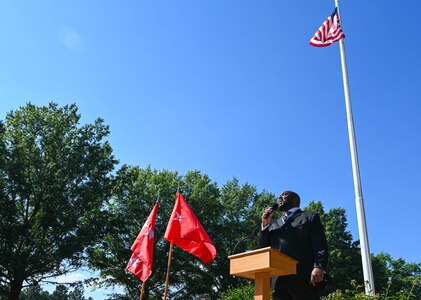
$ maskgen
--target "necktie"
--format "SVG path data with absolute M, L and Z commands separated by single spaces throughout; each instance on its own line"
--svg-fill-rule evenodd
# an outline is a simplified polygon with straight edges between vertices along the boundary
M 282 219 L 285 224 L 288 219 L 292 214 L 292 213 L 291 211 L 287 211 L 282 218 Z

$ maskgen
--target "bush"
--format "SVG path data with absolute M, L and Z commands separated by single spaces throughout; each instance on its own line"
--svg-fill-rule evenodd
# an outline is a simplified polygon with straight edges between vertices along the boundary
M 418 277 L 417 279 L 413 281 L 412 288 L 408 290 L 401 290 L 393 294 L 389 294 L 390 289 L 392 285 L 392 282 L 388 281 L 388 286 L 386 290 L 382 292 L 378 293 L 374 296 L 370 296 L 365 294 L 363 285 L 358 285 L 355 280 L 350 283 L 353 287 L 353 290 L 347 290 L 343 291 L 339 290 L 333 292 L 326 296 L 322 297 L 322 300 L 411 300 L 420 299 L 420 295 L 414 295 L 414 287 L 420 284 Z
M 253 300 L 254 298 L 254 287 L 251 283 L 242 287 L 234 288 L 232 288 L 223 293 L 222 294 L 218 299 L 219 300 Z
M 391 294 L 390 289 L 392 285 L 392 282 L 388 282 L 388 287 L 386 290 L 376 294 L 375 296 L 370 296 L 365 294 L 363 285 L 358 285 L 354 279 L 351 283 L 352 290 L 347 289 L 342 291 L 343 290 L 337 290 L 323 297 L 322 296 L 322 300 L 410 300 L 421 299 L 420 295 L 416 295 L 414 292 L 414 287 L 417 287 L 420 283 L 420 279 L 418 276 L 412 283 L 412 288 L 408 290 L 401 290 L 395 293 Z M 217 300 L 254 300 L 254 287 L 252 284 L 248 284 L 242 287 L 232 288 L 224 292 Z

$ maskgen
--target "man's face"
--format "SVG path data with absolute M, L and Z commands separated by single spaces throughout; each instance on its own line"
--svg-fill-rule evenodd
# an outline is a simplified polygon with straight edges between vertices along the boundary
M 290 191 L 283 191 L 278 198 L 278 203 L 279 207 L 278 209 L 285 212 L 294 207 L 297 206 L 297 202 L 294 196 L 295 195 L 292 195 Z

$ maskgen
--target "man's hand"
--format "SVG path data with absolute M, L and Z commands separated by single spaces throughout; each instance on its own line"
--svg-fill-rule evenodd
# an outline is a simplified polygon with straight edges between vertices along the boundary
M 268 208 L 263 212 L 262 217 L 262 227 L 266 227 L 270 222 L 272 218 L 272 216 L 274 212 L 272 208 Z M 268 212 L 269 214 L 265 219 L 265 216 Z
M 310 283 L 314 286 L 318 283 L 323 281 L 324 277 L 324 275 L 325 271 L 323 269 L 319 268 L 314 268 L 311 274 L 311 278 Z

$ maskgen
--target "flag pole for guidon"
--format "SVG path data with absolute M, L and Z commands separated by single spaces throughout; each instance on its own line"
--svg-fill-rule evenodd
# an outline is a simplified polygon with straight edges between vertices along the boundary
M 172 254 L 173 243 L 170 243 L 169 255 L 168 260 L 167 271 L 166 278 L 166 282 L 164 296 L 164 300 L 166 300 L 167 296 L 168 287 L 169 281 L 170 268 L 171 264 Z
M 143 281 L 142 284 L 140 298 L 140 300 L 142 300 L 144 295 L 145 281 Z

